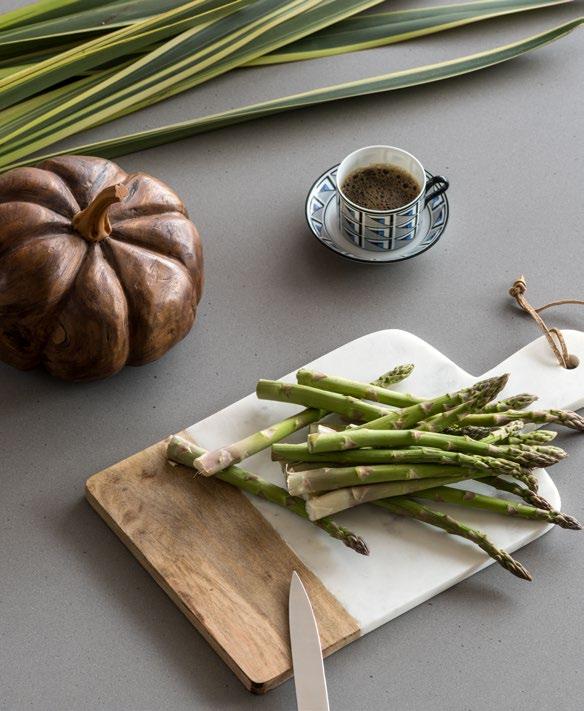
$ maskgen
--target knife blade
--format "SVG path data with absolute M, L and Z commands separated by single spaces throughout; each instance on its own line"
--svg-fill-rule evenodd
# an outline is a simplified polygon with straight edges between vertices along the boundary
M 299 576 L 295 570 L 292 575 L 289 596 L 289 619 L 292 656 L 297 705 L 298 711 L 329 711 L 329 706 L 325 673 L 318 628 L 310 600 Z

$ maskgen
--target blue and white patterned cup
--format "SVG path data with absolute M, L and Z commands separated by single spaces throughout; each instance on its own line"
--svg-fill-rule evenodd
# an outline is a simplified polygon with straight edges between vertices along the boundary
M 445 192 L 449 186 L 448 180 L 441 176 L 434 176 L 429 179 L 421 163 L 411 154 L 401 149 L 383 145 L 376 145 L 359 149 L 348 155 L 340 164 L 337 171 L 338 209 L 341 230 L 349 240 L 358 246 L 371 251 L 390 251 L 401 247 L 414 239 L 424 208 L 432 198 Z M 347 177 L 357 170 L 378 164 L 389 164 L 405 170 L 419 183 L 420 190 L 417 196 L 409 204 L 390 210 L 375 210 L 361 207 L 350 200 L 344 195 L 342 187 Z

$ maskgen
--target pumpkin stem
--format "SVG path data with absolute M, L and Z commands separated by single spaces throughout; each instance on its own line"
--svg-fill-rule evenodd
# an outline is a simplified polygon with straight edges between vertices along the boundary
M 98 242 L 105 239 L 110 235 L 112 228 L 107 213 L 109 206 L 120 201 L 127 196 L 128 192 L 127 188 L 121 183 L 106 188 L 100 192 L 86 208 L 75 215 L 73 219 L 73 226 L 87 241 L 94 242 Z

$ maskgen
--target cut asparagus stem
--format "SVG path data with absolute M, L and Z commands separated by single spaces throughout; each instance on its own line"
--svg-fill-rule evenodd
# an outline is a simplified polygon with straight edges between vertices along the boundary
M 460 536 L 474 543 L 504 568 L 519 578 L 530 581 L 532 577 L 522 564 L 515 560 L 505 551 L 499 548 L 481 531 L 470 527 L 454 519 L 448 515 L 435 511 L 408 498 L 399 498 L 395 500 L 386 500 L 375 502 L 379 506 L 395 514 L 408 516 L 441 529 L 452 535 Z
M 254 474 L 235 466 L 231 466 L 217 474 L 218 478 L 243 490 L 280 506 L 294 513 L 303 519 L 308 519 L 305 500 L 290 495 L 285 489 L 262 479 Z M 359 536 L 329 518 L 322 518 L 315 524 L 330 536 L 341 541 L 348 547 L 363 555 L 368 555 L 369 551 L 365 541 Z M 167 451 L 167 457 L 172 461 L 194 468 L 194 460 L 206 451 L 191 442 L 177 436 L 172 436 L 168 444 Z
M 342 425 L 336 426 L 324 425 L 318 422 L 310 424 L 309 429 L 309 434 L 329 432 L 335 432 L 342 431 L 346 428 Z
M 356 429 L 335 433 L 313 434 L 308 436 L 308 451 L 315 453 L 347 450 L 362 447 L 388 447 L 425 446 L 448 450 L 507 459 L 528 467 L 548 466 L 565 457 L 567 453 L 556 447 L 532 447 L 524 445 L 510 445 L 500 446 L 488 444 L 468 438 L 442 434 L 423 432 L 416 430 L 389 430 Z
M 523 429 L 525 423 L 521 420 L 514 420 L 492 431 L 480 440 L 485 443 L 494 444 L 506 441 L 512 435 L 517 433 Z
M 236 464 L 268 447 L 272 444 L 316 421 L 326 413 L 317 409 L 307 409 L 297 414 L 228 446 L 204 453 L 194 461 L 194 465 L 198 472 L 206 476 L 211 476 L 221 471 L 232 464 Z
M 326 493 L 310 497 L 306 503 L 306 508 L 309 518 L 313 521 L 362 504 L 396 496 L 408 495 L 429 488 L 433 488 L 474 478 L 478 479 L 484 476 L 484 472 L 475 472 L 468 470 L 459 477 L 446 477 L 390 482 L 357 486 L 334 490 Z
M 542 429 L 530 432 L 522 433 L 510 436 L 508 440 L 510 444 L 519 444 L 536 445 L 549 443 L 555 439 L 558 433 L 550 430 L 540 430 Z
M 372 382 L 372 384 L 380 387 L 387 388 L 408 378 L 414 370 L 414 364 L 403 364 L 395 367 Z
M 421 421 L 442 413 L 464 403 L 473 403 L 478 400 L 483 404 L 497 395 L 504 387 L 508 379 L 508 375 L 504 375 L 482 381 L 470 387 L 410 406 L 399 411 L 390 413 L 375 420 L 367 422 L 365 426 L 369 429 L 409 429 Z
M 423 400 L 414 396 L 390 390 L 384 387 L 330 375 L 320 372 L 302 369 L 297 372 L 298 383 L 315 388 L 357 398 L 376 402 L 401 408 L 421 402 Z
M 522 499 L 528 504 L 537 508 L 545 510 L 551 510 L 552 506 L 545 498 L 525 487 L 513 482 L 511 482 L 499 476 L 490 476 L 481 479 L 481 482 L 489 485 L 500 491 L 504 491 L 513 494 Z
M 387 408 L 363 402 L 355 398 L 302 385 L 291 384 L 278 381 L 260 380 L 257 385 L 256 392 L 258 398 L 260 399 L 284 402 L 320 409 L 342 415 L 353 421 L 366 422 L 380 417 L 388 412 Z
M 582 527 L 578 521 L 571 516 L 556 511 L 540 509 L 521 503 L 512 502 L 507 500 L 481 494 L 468 490 L 442 486 L 435 489 L 417 492 L 415 497 L 445 503 L 455 504 L 475 509 L 487 510 L 502 515 L 549 522 L 570 530 L 581 530 Z
M 430 464 L 406 465 L 363 465 L 351 467 L 328 467 L 294 472 L 290 472 L 287 479 L 289 493 L 296 496 L 302 496 L 315 494 L 350 487 L 390 482 L 400 482 L 423 479 L 446 477 L 454 477 L 458 479 L 462 476 L 469 476 L 462 467 Z M 468 470 L 471 477 L 477 470 Z
M 505 459 L 443 450 L 427 447 L 415 447 L 404 449 L 372 449 L 352 450 L 319 454 L 312 454 L 307 451 L 306 445 L 282 444 L 277 444 L 272 447 L 272 459 L 276 461 L 284 460 L 298 462 L 331 462 L 335 465 L 396 464 L 411 464 L 428 463 L 465 466 L 494 473 L 512 475 L 525 473 L 519 464 Z
M 484 413 L 495 413 L 510 410 L 521 410 L 527 408 L 539 398 L 537 396 L 526 393 L 522 393 L 499 401 L 488 404 L 482 408 Z
M 462 420 L 462 425 L 496 426 L 506 424 L 514 420 L 520 419 L 526 422 L 539 424 L 548 423 L 553 423 L 584 432 L 584 417 L 575 412 L 553 409 L 544 411 L 531 411 L 513 410 L 497 413 L 484 413 L 468 415 Z

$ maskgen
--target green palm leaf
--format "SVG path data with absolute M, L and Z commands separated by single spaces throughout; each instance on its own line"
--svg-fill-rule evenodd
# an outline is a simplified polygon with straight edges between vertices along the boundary
M 411 10 L 354 16 L 310 36 L 285 46 L 278 50 L 252 60 L 249 65 L 264 65 L 303 60 L 362 50 L 404 41 L 417 37 L 509 14 L 544 8 L 573 1 L 571 0 L 479 0 L 474 2 L 449 5 L 427 7 Z
M 562 37 L 584 22 L 584 16 L 525 39 L 490 50 L 447 61 L 328 87 L 256 104 L 196 119 L 114 139 L 78 146 L 70 150 L 57 152 L 50 155 L 61 155 L 69 153 L 80 153 L 111 158 L 175 141 L 194 135 L 246 121 L 287 111 L 332 101 L 405 88 L 442 80 L 483 69 L 507 61 Z M 22 165 L 29 165 L 50 156 L 42 156 L 41 158 L 29 159 L 21 163 L 6 166 L 6 169 Z
M 140 50 L 155 42 L 163 40 L 195 27 L 202 26 L 217 19 L 236 12 L 246 5 L 250 4 L 250 0 L 233 0 L 216 8 L 216 0 L 192 0 L 177 8 L 97 38 L 0 80 L 0 109 L 8 106 L 80 73 Z
M 184 0 L 118 0 L 118 1 L 49 20 L 28 24 L 0 32 L 0 57 L 19 57 L 28 52 L 83 41 L 121 27 L 127 26 L 165 12 L 184 4 Z M 226 0 L 215 0 L 214 7 L 224 4 Z M 208 9 L 213 9 L 211 4 Z
M 99 84 L 61 103 L 53 109 L 36 116 L 14 128 L 10 126 L 0 127 L 0 135 L 4 148 L 0 150 L 0 165 L 16 160 L 86 128 L 107 121 L 161 100 L 208 80 L 270 50 L 381 1 L 378 0 L 259 0 L 233 14 L 183 33 Z
M 4 14 L 0 18 L 0 30 L 14 27 L 18 27 L 35 20 L 39 21 L 62 16 L 70 13 L 88 9 L 105 4 L 102 0 L 38 0 L 37 2 Z

